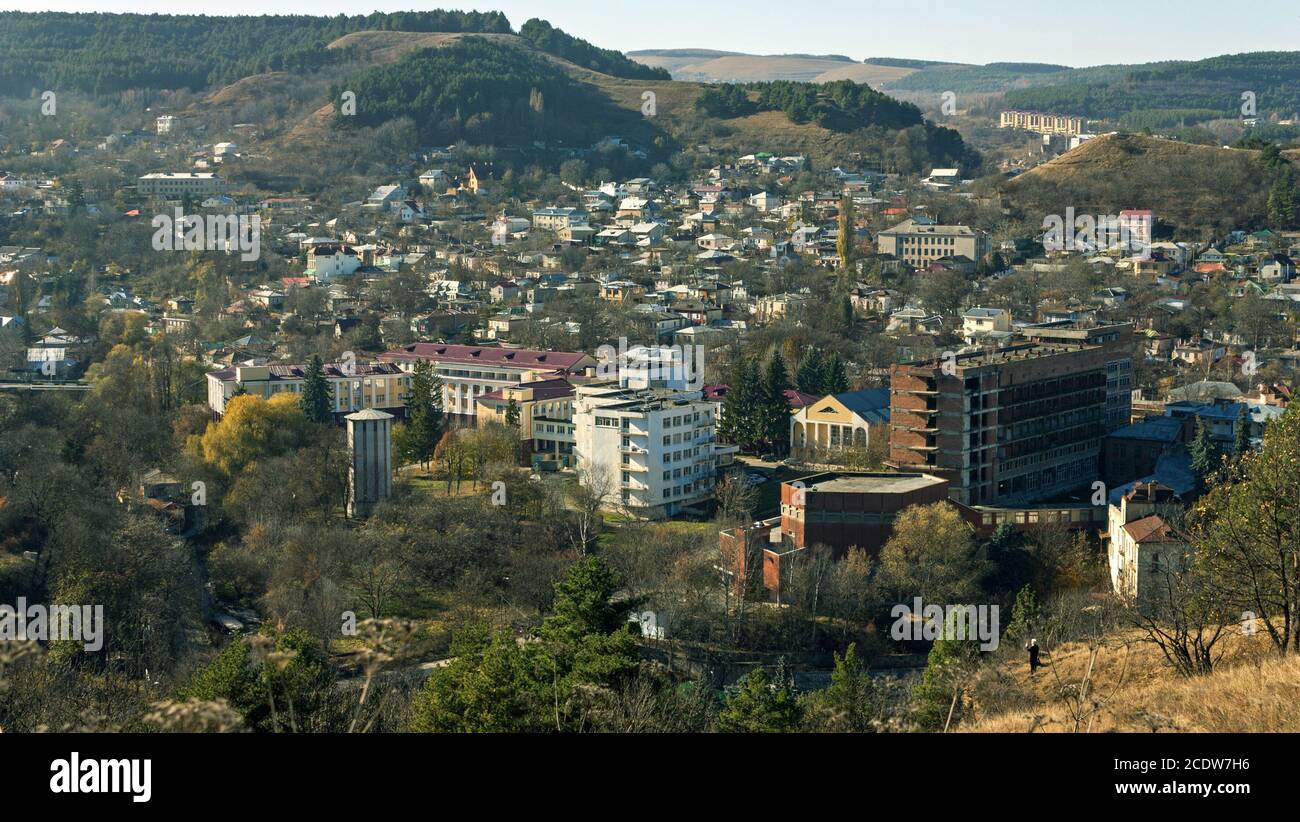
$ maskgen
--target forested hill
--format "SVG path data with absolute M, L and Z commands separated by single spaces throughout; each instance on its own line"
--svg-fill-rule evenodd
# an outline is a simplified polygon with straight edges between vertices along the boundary
M 578 66 L 596 71 L 616 78 L 633 79 L 670 80 L 671 76 L 667 70 L 643 65 L 634 61 L 617 51 L 599 48 L 585 41 L 567 34 L 541 19 L 533 18 L 524 23 L 518 34 L 542 51 L 566 60 Z
M 1191 62 L 1174 62 L 1137 66 L 1078 69 L 1052 76 L 1051 83 L 1010 92 L 1006 96 L 1007 106 L 1037 110 L 1064 111 L 1093 118 L 1116 119 L 1130 112 L 1167 109 L 1217 111 L 1223 116 L 1236 117 L 1242 114 L 1243 94 L 1250 92 L 1258 112 L 1273 111 L 1289 114 L 1300 109 L 1300 52 L 1257 52 L 1222 56 Z
M 463 139 L 476 143 L 515 144 L 541 140 L 590 143 L 604 134 L 641 129 L 645 117 L 616 105 L 596 87 L 572 78 L 563 66 L 530 49 L 515 47 L 472 35 L 440 47 L 415 50 L 394 63 L 368 68 L 349 78 L 331 96 L 337 98 L 344 88 L 355 91 L 358 103 L 355 117 L 336 116 L 338 127 L 376 126 L 401 118 L 411 118 L 425 142 L 445 143 Z
M 23 96 L 34 90 L 57 89 L 101 94 L 133 89 L 202 89 L 222 85 L 265 71 L 306 71 L 347 56 L 325 48 L 329 43 L 349 33 L 370 30 L 394 30 L 416 32 L 456 32 L 511 33 L 510 23 L 501 12 L 434 11 L 378 13 L 361 16 L 220 16 L 0 12 L 0 94 Z

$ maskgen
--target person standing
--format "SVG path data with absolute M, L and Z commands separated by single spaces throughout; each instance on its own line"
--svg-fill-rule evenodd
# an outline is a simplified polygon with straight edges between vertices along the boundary
M 1028 652 L 1030 669 L 1031 675 L 1033 675 L 1041 664 L 1039 658 L 1040 649 L 1035 637 L 1031 639 L 1026 646 Z

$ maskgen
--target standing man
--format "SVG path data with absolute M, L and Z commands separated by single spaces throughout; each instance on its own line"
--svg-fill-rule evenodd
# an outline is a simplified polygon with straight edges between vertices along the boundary
M 1037 669 L 1040 665 L 1039 656 L 1040 649 L 1036 638 L 1030 640 L 1026 647 L 1028 653 L 1031 676 L 1035 673 Z

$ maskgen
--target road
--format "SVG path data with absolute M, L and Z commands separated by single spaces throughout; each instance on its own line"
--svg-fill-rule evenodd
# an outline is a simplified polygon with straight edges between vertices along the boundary
M 90 385 L 83 383 L 51 383 L 29 382 L 0 382 L 0 390 L 24 390 L 28 391 L 39 390 L 60 390 L 81 391 L 90 389 Z

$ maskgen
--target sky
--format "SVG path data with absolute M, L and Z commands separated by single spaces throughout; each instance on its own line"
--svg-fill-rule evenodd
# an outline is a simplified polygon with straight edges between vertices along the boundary
M 860 60 L 870 57 L 898 57 L 976 63 L 1007 61 L 1052 63 L 1077 66 L 1200 58 L 1247 51 L 1300 50 L 1300 6 L 1293 0 L 1256 0 L 1248 6 L 1217 0 L 1093 0 L 1080 4 L 1049 3 L 1042 0 L 839 0 L 656 0 L 637 2 L 622 0 L 491 0 L 471 5 L 453 0 L 226 0 L 208 6 L 164 0 L 0 0 L 0 8 L 30 11 L 103 11 L 148 13 L 279 14 L 358 14 L 379 11 L 439 8 L 495 10 L 505 13 L 515 28 L 531 17 L 541 17 L 562 29 L 602 47 L 626 51 L 655 48 L 703 48 L 759 54 L 790 53 L 842 54 Z

